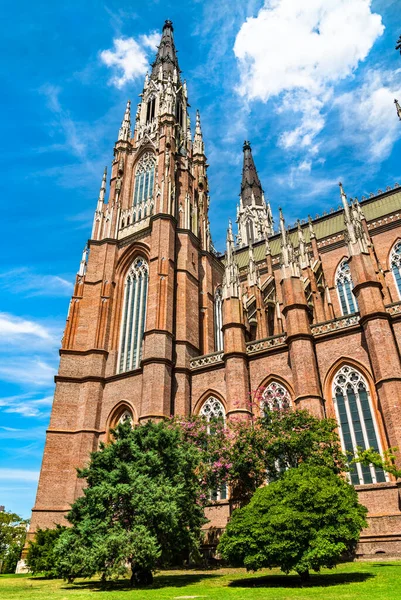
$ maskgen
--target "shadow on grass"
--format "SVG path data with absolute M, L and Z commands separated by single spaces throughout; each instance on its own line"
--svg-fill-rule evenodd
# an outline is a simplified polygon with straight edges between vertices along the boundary
M 229 583 L 229 587 L 254 588 L 252 587 L 280 588 L 319 587 L 329 587 L 333 586 L 364 582 L 375 577 L 372 573 L 355 572 L 353 573 L 341 573 L 311 574 L 310 580 L 306 582 L 302 582 L 299 576 L 295 575 L 276 575 L 270 574 L 266 576 L 238 579 Z
M 155 577 L 152 585 L 141 588 L 150 590 L 168 587 L 183 587 L 201 582 L 203 580 L 222 576 L 218 574 L 200 573 L 190 573 L 192 574 L 162 575 Z M 127 591 L 140 588 L 131 587 L 129 578 L 120 580 L 103 582 L 99 581 L 89 581 L 75 582 L 72 584 L 66 585 L 61 589 L 77 589 L 95 591 Z
M 371 566 L 374 567 L 401 567 L 401 560 L 398 564 L 396 563 L 384 563 L 386 562 L 380 563 L 373 563 L 372 561 Z

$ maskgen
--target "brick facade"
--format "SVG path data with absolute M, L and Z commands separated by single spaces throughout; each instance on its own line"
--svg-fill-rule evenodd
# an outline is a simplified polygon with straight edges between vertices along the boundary
M 75 284 L 60 355 L 60 364 L 35 505 L 32 514 L 31 535 L 36 528 L 61 523 L 70 505 L 82 491 L 76 473 L 125 410 L 129 410 L 135 422 L 177 414 L 197 413 L 210 394 L 222 401 L 228 418 L 236 413 L 249 418 L 248 393 L 277 380 L 291 395 L 294 407 L 308 408 L 313 414 L 335 416 L 332 379 L 344 364 L 356 368 L 367 382 L 381 447 L 401 446 L 401 299 L 389 262 L 390 251 L 401 237 L 401 188 L 395 187 L 356 204 L 343 208 L 292 229 L 273 234 L 264 195 L 245 192 L 248 180 L 243 174 L 241 220 L 242 236 L 237 246 L 229 239 L 225 258 L 213 250 L 209 233 L 207 166 L 198 114 L 194 139 L 190 135 L 185 84 L 181 83 L 170 22 L 166 22 L 151 76 L 147 77 L 132 136 L 129 103 L 115 147 L 107 202 L 103 180 L 92 233 Z M 361 501 L 369 507 L 369 528 L 362 536 L 360 553 L 401 552 L 401 519 L 399 489 L 394 481 L 358 486 Z M 150 271 L 141 361 L 132 371 L 118 372 L 126 275 L 138 255 L 146 260 Z M 132 209 L 137 165 L 146 152 L 155 158 L 154 190 L 135 217 Z M 343 316 L 335 280 L 337 268 L 344 258 L 348 261 L 359 312 Z M 223 350 L 215 352 L 214 296 L 218 286 L 223 286 Z M 210 508 L 211 528 L 223 528 L 230 510 L 226 501 Z M 259 185 L 248 143 L 244 169 L 252 171 L 251 187 Z M 247 214 L 253 223 L 246 230 Z

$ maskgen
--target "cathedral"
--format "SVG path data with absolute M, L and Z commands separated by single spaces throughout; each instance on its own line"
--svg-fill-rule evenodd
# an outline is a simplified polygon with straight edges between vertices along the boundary
M 239 200 L 236 225 L 228 224 L 225 255 L 218 254 L 212 244 L 209 223 L 209 197 L 206 153 L 198 111 L 192 135 L 188 110 L 187 88 L 179 70 L 171 20 L 165 22 L 155 60 L 145 80 L 138 107 L 128 101 L 116 142 L 110 173 L 105 168 L 93 221 L 93 228 L 78 270 L 63 337 L 53 405 L 30 532 L 60 523 L 83 488 L 76 472 L 120 420 L 130 419 L 134 423 L 176 415 L 202 414 L 207 418 L 252 418 L 248 396 L 261 389 L 262 404 L 307 409 L 317 417 L 335 417 L 344 451 L 372 447 L 381 453 L 390 447 L 401 447 L 401 186 L 396 184 L 360 200 L 348 198 L 346 182 L 339 184 L 338 203 L 330 212 L 288 228 L 281 210 L 278 230 L 273 227 L 272 209 L 264 195 L 249 141 L 244 142 L 242 178 L 238 172 Z M 359 555 L 401 554 L 401 510 L 400 483 L 380 469 L 357 464 L 348 476 L 369 511 L 368 528 L 363 532 L 358 549 Z M 224 487 L 215 494 L 208 510 L 210 531 L 218 532 L 226 525 L 231 503 Z

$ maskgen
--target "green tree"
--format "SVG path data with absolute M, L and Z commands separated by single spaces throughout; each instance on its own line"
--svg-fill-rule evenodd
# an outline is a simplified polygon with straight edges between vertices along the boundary
M 218 552 L 234 566 L 244 566 L 249 570 L 278 567 L 285 573 L 295 570 L 304 580 L 308 579 L 310 570 L 319 571 L 321 567 L 333 568 L 340 560 L 344 553 L 353 551 L 359 539 L 361 529 L 367 525 L 365 518 L 368 509 L 359 504 L 355 489 L 342 478 L 327 467 L 315 466 L 305 463 L 296 468 L 289 469 L 276 481 L 256 491 L 251 501 L 247 506 L 235 510 L 219 543 Z
M 193 443 L 185 440 L 182 428 L 173 422 L 148 423 L 132 428 L 130 423 L 121 424 L 115 429 L 113 443 L 102 444 L 99 451 L 92 453 L 89 466 L 79 471 L 79 475 L 86 483 L 83 496 L 76 500 L 68 515 L 68 519 L 72 526 L 61 535 L 56 545 L 57 573 L 70 581 L 78 576 L 90 576 L 98 572 L 102 573 L 103 578 L 120 576 L 126 572 L 127 564 L 131 566 L 133 584 L 149 584 L 152 580 L 152 572 L 158 567 L 181 562 L 198 549 L 201 527 L 205 521 L 202 505 L 199 500 L 200 486 L 197 471 L 200 464 L 201 454 Z
M 17 514 L 5 511 L 0 511 L 0 560 L 3 563 L 2 572 L 7 573 L 14 573 L 23 548 L 26 536 L 26 530 L 28 521 L 23 519 L 19 516 Z
M 259 487 L 268 481 L 275 481 L 288 469 L 303 464 L 328 468 L 335 473 L 347 471 L 346 458 L 342 451 L 337 431 L 337 422 L 333 419 L 318 419 L 305 410 L 278 409 L 266 411 L 262 417 L 255 419 L 252 426 L 246 422 L 239 422 L 233 426 L 233 432 L 229 434 L 232 440 L 231 444 L 225 447 L 226 461 L 230 466 L 227 478 L 232 490 L 232 496 L 239 505 L 245 505 Z
M 56 575 L 55 566 L 55 556 L 54 552 L 55 546 L 61 534 L 66 530 L 65 526 L 56 525 L 56 528 L 52 529 L 38 529 L 35 533 L 35 537 L 33 541 L 29 541 L 26 562 L 30 570 L 34 575 L 40 573 L 47 577 L 52 577 Z

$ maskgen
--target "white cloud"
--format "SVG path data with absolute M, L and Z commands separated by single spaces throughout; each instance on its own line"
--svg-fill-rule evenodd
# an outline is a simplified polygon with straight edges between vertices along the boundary
M 57 275 L 44 275 L 35 273 L 26 267 L 21 267 L 5 271 L 0 273 L 0 288 L 6 289 L 11 292 L 19 294 L 24 293 L 28 296 L 70 296 L 73 290 L 73 283 Z
M 46 340 L 52 340 L 52 336 L 48 330 L 43 326 L 33 321 L 26 320 L 7 313 L 0 313 L 0 336 L 3 340 L 7 339 L 7 343 L 16 338 L 19 339 L 23 336 L 34 336 Z
M 340 110 L 340 120 L 342 125 L 340 138 L 341 142 L 356 148 L 359 156 L 362 160 L 374 163 L 384 161 L 390 154 L 394 144 L 401 136 L 400 124 L 397 118 L 394 103 L 394 98 L 401 98 L 401 85 L 400 80 L 401 68 L 394 72 L 385 72 L 372 69 L 368 71 L 361 86 L 349 92 L 342 95 L 336 99 L 335 106 Z
M 37 389 L 43 387 L 46 391 L 42 392 L 43 397 L 47 397 L 53 385 L 56 368 L 56 349 L 59 345 L 60 335 L 58 328 L 50 328 L 38 322 L 22 318 L 6 313 L 0 313 L 0 380 L 12 383 L 25 390 L 33 386 Z M 37 398 L 37 392 L 30 397 Z
M 53 401 L 53 396 L 42 396 L 36 397 L 31 393 L 30 393 L 0 398 L 0 407 L 7 413 L 16 413 L 26 417 L 37 417 L 44 414 L 48 414 Z
M 145 34 L 140 36 L 140 39 L 143 45 L 153 51 L 156 51 L 158 46 L 160 42 L 160 34 L 158 31 L 154 31 L 149 34 Z
M 248 18 L 241 28 L 236 38 L 234 52 L 239 62 L 241 77 L 238 92 L 244 97 L 265 102 L 270 98 L 281 95 L 284 109 L 300 114 L 300 124 L 282 134 L 280 144 L 286 149 L 301 146 L 312 150 L 315 155 L 318 149 L 313 140 L 323 128 L 325 121 L 322 111 L 332 92 L 332 88 L 336 83 L 353 74 L 359 63 L 366 58 L 375 41 L 384 31 L 381 16 L 371 12 L 371 0 L 305 0 L 296 3 L 292 0 L 267 0 L 255 18 Z
M 125 84 L 138 78 L 144 76 L 149 67 L 149 52 L 155 50 L 160 40 L 160 35 L 156 31 L 149 34 L 139 36 L 139 42 L 132 37 L 126 38 L 115 38 L 113 41 L 113 49 L 104 50 L 100 52 L 100 58 L 105 65 L 113 69 L 114 73 L 109 83 L 121 89 Z
M 56 373 L 56 367 L 45 361 L 42 357 L 38 356 L 32 358 L 21 355 L 9 357 L 1 356 L 0 369 L 0 380 L 14 383 L 20 386 L 51 386 L 54 380 L 54 376 Z
M 52 147 L 52 152 L 56 149 L 68 149 L 76 156 L 82 159 L 86 159 L 86 152 L 87 148 L 82 135 L 78 130 L 77 125 L 71 117 L 68 111 L 64 110 L 59 100 L 59 96 L 61 92 L 61 88 L 50 84 L 45 84 L 39 90 L 46 98 L 48 107 L 55 117 L 58 127 L 63 131 L 65 138 L 65 144 L 58 143 Z M 42 149 L 38 149 L 39 153 Z
M 0 468 L 0 480 L 9 481 L 15 480 L 20 481 L 32 481 L 37 482 L 39 475 L 39 471 L 33 471 L 20 469 L 4 468 Z

